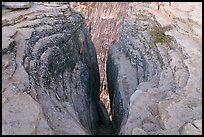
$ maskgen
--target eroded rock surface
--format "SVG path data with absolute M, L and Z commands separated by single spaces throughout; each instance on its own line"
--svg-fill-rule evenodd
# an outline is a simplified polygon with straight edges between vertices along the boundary
M 3 119 L 2 123 L 3 129 L 3 134 L 96 134 L 98 126 L 100 123 L 98 115 L 99 87 L 99 75 L 97 63 L 96 52 L 87 29 L 83 16 L 75 12 L 67 6 L 52 7 L 34 4 L 29 9 L 23 10 L 7 11 L 3 13 L 2 21 L 4 22 L 3 27 L 2 59 L 2 71 L 3 77 L 2 81 L 3 103 Z
M 26 94 L 27 93 L 22 93 L 16 92 L 12 90 L 7 90 L 3 93 L 2 104 L 2 133 L 5 134 L 14 135 L 18 135 L 25 134 L 23 135 L 38 134 L 48 134 L 46 135 L 53 134 L 53 133 L 47 122 L 44 117 L 43 117 L 41 108 L 39 104 L 31 98 L 32 97 Z
M 182 128 L 180 131 L 180 134 L 183 135 L 202 135 L 202 119 L 198 120 L 194 120 L 193 123 L 186 123 Z
M 191 124 L 185 124 L 202 118 L 202 76 L 198 73 L 202 71 L 201 34 L 199 31 L 194 31 L 202 29 L 202 25 L 199 25 L 199 20 L 201 12 L 201 3 L 197 4 L 187 4 L 182 6 L 189 6 L 193 9 L 187 11 L 177 5 L 172 4 L 171 6 L 167 3 L 163 3 L 158 10 L 153 3 L 131 3 L 129 7 L 129 11 L 120 32 L 119 41 L 114 43 L 113 46 L 109 49 L 107 66 L 108 86 L 110 97 L 114 129 L 120 134 L 169 134 L 173 135 L 180 134 L 201 134 L 200 128 L 197 128 Z M 164 43 L 154 43 L 150 34 L 151 30 L 156 27 L 166 26 L 167 25 L 173 26 L 172 30 L 165 32 L 165 34 L 171 36 L 171 40 Z M 191 17 L 192 15 L 196 10 L 198 12 L 198 16 Z M 189 18 L 196 18 L 194 21 L 188 22 Z M 164 13 L 164 11 L 171 11 L 173 12 Z M 194 28 L 196 25 L 199 29 Z
M 81 3 L 74 8 L 84 13 L 86 18 L 72 10 L 68 3 L 54 2 L 39 2 L 15 4 L 3 2 L 2 13 L 2 124 L 2 134 L 37 134 L 42 135 L 65 134 L 111 134 L 156 135 L 202 134 L 202 45 L 202 32 L 201 3 L 161 3 Z M 160 27 L 170 25 L 172 29 L 165 32 L 164 36 L 169 34 L 170 41 L 162 43 L 154 43 L 150 32 L 156 27 Z M 101 90 L 109 91 L 111 108 L 106 104 L 101 103 L 109 101 L 108 94 L 100 94 L 104 96 L 101 102 L 98 95 Z M 108 113 L 112 115 L 112 122 L 109 121 Z M 108 52 L 108 60 L 106 65 L 107 49 L 111 46 Z M 105 69 L 107 72 L 108 80 L 106 83 Z M 10 9 L 6 4 L 15 7 Z M 126 16 L 126 6 L 129 10 Z M 88 26 L 84 23 L 87 18 Z M 105 86 L 108 82 L 108 90 Z
M 18 9 L 25 9 L 30 8 L 32 4 L 30 3 L 32 2 L 3 2 L 2 5 L 9 9 L 15 10 Z

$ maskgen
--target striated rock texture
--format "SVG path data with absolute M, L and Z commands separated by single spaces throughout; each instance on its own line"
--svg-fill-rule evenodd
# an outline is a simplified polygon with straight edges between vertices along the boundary
M 3 134 L 96 134 L 100 122 L 98 114 L 99 88 L 99 74 L 95 49 L 92 42 L 83 17 L 79 14 L 75 12 L 68 6 L 52 7 L 34 4 L 28 9 L 24 10 L 12 11 L 3 10 L 2 22 L 4 22 L 2 28 L 3 37 L 2 46 L 2 94 L 3 98 L 2 103 L 3 110 L 2 123 Z
M 144 34 L 140 29 L 141 26 L 137 26 L 131 18 L 126 18 L 125 22 L 121 30 L 121 34 L 118 42 L 117 42 L 110 48 L 108 56 L 107 72 L 108 78 L 108 83 L 110 95 L 111 104 L 113 120 L 113 124 L 116 129 L 120 129 L 119 127 L 122 121 L 122 119 L 125 124 L 127 119 L 129 110 L 128 111 L 130 97 L 134 92 L 137 88 L 139 84 L 143 82 L 147 82 L 145 86 L 139 86 L 143 88 L 153 87 L 159 82 L 159 74 L 161 73 L 163 65 L 164 64 L 158 50 L 149 37 Z M 151 16 L 145 15 L 144 11 L 140 13 L 143 15 L 138 15 L 135 17 L 142 17 L 142 19 L 151 19 Z M 152 25 L 150 20 L 148 26 Z M 135 19 L 136 22 L 140 20 Z
M 108 52 L 107 70 L 108 82 L 108 86 L 111 104 L 113 128 L 117 131 L 118 134 L 148 134 L 152 135 L 157 134 L 168 134 L 172 135 L 183 134 L 202 134 L 202 131 L 200 122 L 202 118 L 202 77 L 200 74 L 202 70 L 201 36 L 199 30 L 203 29 L 201 24 L 200 26 L 201 12 L 201 3 L 197 4 L 187 4 L 182 6 L 187 8 L 180 8 L 173 3 L 170 5 L 166 3 L 160 3 L 161 5 L 159 10 L 155 7 L 154 3 L 131 3 L 129 6 L 129 11 L 120 31 L 119 41 L 114 43 Z M 160 43 L 154 43 L 150 34 L 153 29 L 171 24 L 172 29 L 164 33 L 163 36 L 168 35 L 170 40 Z M 191 16 L 196 10 L 198 15 L 199 16 Z M 170 11 L 168 16 L 162 11 Z M 186 11 L 188 6 L 192 8 L 190 11 Z M 196 120 L 199 126 L 192 124 Z M 191 22 L 186 21 L 191 18 Z
M 2 7 L 2 127 L 2 134 L 33 134 L 42 135 L 65 134 L 103 134 L 163 135 L 202 135 L 202 130 L 202 33 L 202 3 L 176 3 L 172 2 L 140 3 L 93 3 L 40 2 L 11 3 L 3 2 Z M 82 12 L 82 14 L 76 12 L 71 9 L 69 4 L 76 10 Z M 108 114 L 113 116 L 111 123 Z M 109 91 L 111 111 L 109 105 L 109 99 L 108 93 Z M 105 73 L 107 69 L 107 83 Z M 102 71 L 99 76 L 99 70 Z M 106 59 L 108 55 L 107 65 Z

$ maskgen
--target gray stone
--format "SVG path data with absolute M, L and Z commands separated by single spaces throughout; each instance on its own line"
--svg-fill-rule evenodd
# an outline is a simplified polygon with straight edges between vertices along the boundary
M 199 119 L 202 117 L 201 106 L 201 92 L 200 88 L 202 79 L 199 74 L 202 72 L 201 61 L 201 40 L 199 36 L 194 39 L 195 34 L 191 25 L 190 22 L 196 26 L 192 21 L 188 22 L 186 20 L 188 15 L 185 12 L 170 6 L 165 6 L 164 9 L 170 7 L 168 8 L 174 9 L 173 13 L 166 13 L 170 15 L 175 14 L 177 18 L 169 19 L 164 12 L 164 14 L 159 11 L 155 11 L 150 8 L 138 3 L 130 3 L 131 11 L 128 13 L 120 30 L 119 35 L 119 40 L 109 49 L 107 66 L 108 70 L 108 76 L 110 99 L 112 103 L 113 110 L 116 109 L 118 113 L 113 113 L 113 124 L 117 123 L 117 124 L 120 129 L 119 134 L 131 134 L 132 129 L 135 127 L 141 128 L 151 135 L 159 134 L 178 135 L 180 127 L 189 122 L 195 119 Z M 173 29 L 166 34 L 173 36 L 170 42 L 158 44 L 154 44 L 149 33 L 154 27 L 164 25 L 162 24 L 176 25 Z M 200 129 L 200 121 L 196 124 L 183 126 L 182 134 L 201 134 L 193 130 L 197 126 L 196 130 Z M 124 72 L 123 68 L 126 68 L 128 72 L 132 74 L 131 76 L 126 74 L 124 79 L 123 75 Z M 124 85 L 121 81 L 125 79 L 128 86 L 123 89 Z M 198 8 L 194 9 L 196 11 L 202 7 L 201 3 L 197 4 Z M 129 60 L 129 64 L 124 62 L 123 58 Z M 197 14 L 201 15 L 201 9 Z M 148 120 L 150 122 L 143 122 Z M 135 80 L 132 79 L 136 76 Z M 197 29 L 202 26 L 197 27 Z
M 132 135 L 148 135 L 147 132 L 146 132 L 140 128 L 137 128 L 137 127 L 132 130 Z
M 202 129 L 200 129 L 196 127 L 190 123 L 186 123 L 188 124 L 185 124 L 182 128 L 180 132 L 181 135 L 202 135 Z
M 65 8 L 56 7 L 55 12 L 54 13 L 52 7 L 45 7 L 42 5 L 36 5 L 28 10 L 17 10 L 8 12 L 3 14 L 5 21 L 6 17 L 11 22 L 4 25 L 3 26 L 4 39 L 2 49 L 7 49 L 8 51 L 4 52 L 2 68 L 3 68 L 3 86 L 2 90 L 4 93 L 3 102 L 3 134 L 72 134 L 76 135 L 91 134 L 96 134 L 100 124 L 97 107 L 99 107 L 99 75 L 96 56 L 96 52 L 90 37 L 88 30 L 85 25 L 83 16 L 75 12 L 71 9 L 67 11 L 69 14 L 63 15 L 60 11 Z M 27 8 L 26 4 L 10 3 L 5 3 L 11 6 L 10 8 Z M 19 96 L 15 95 L 12 100 L 8 97 L 10 96 L 7 91 L 14 93 L 19 93 Z M 38 11 L 39 9 L 51 16 L 39 16 L 43 14 Z M 34 98 L 39 108 L 35 108 L 32 103 Z M 10 43 L 12 43 L 7 39 L 12 39 L 15 44 L 11 49 Z M 33 109 L 33 111 L 27 112 L 23 108 L 29 108 L 28 110 Z M 23 98 L 25 93 L 29 99 Z M 7 107 L 10 107 L 10 110 L 14 113 L 10 113 Z M 22 16 L 24 20 L 17 20 Z M 22 110 L 22 113 L 18 112 L 16 109 Z M 38 18 L 35 19 L 31 18 L 34 16 Z
M 9 9 L 14 9 L 12 10 L 17 9 L 26 9 L 30 8 L 32 4 L 30 3 L 32 2 L 4 2 L 4 6 Z
M 161 73 L 163 62 L 160 54 L 158 54 L 158 50 L 156 46 L 152 42 L 149 36 L 145 33 L 138 27 L 142 26 L 138 20 L 138 22 L 134 19 L 129 16 L 127 16 L 120 31 L 119 40 L 109 49 L 108 56 L 107 68 L 108 74 L 108 86 L 110 96 L 110 100 L 112 100 L 113 111 L 113 123 L 117 128 L 120 124 L 122 126 L 126 124 L 129 114 L 131 106 L 130 100 L 134 100 L 134 105 L 140 97 L 144 95 L 142 92 L 146 92 L 149 89 L 153 88 L 157 86 L 159 81 L 159 74 Z M 138 12 L 136 17 L 144 17 L 148 22 L 151 15 Z M 132 93 L 135 96 L 131 97 Z M 146 112 L 146 106 L 144 110 Z M 130 113 L 136 113 L 135 111 Z M 149 114 L 149 112 L 146 113 Z
M 171 104 L 170 103 L 172 102 L 168 101 L 160 101 L 158 104 L 158 109 L 159 113 L 160 121 L 161 126 L 165 129 L 167 128 L 167 124 L 170 123 L 168 121 L 170 118 L 171 117 L 167 109 Z
M 38 134 L 42 135 L 63 134 L 73 134 L 75 135 L 94 134 L 115 134 L 148 134 L 153 135 L 202 134 L 202 78 L 201 74 L 202 70 L 202 50 L 201 30 L 202 26 L 200 9 L 202 9 L 201 3 L 197 4 L 198 8 L 193 4 L 189 3 L 183 7 L 164 6 L 161 10 L 156 11 L 152 9 L 144 4 L 136 3 L 130 3 L 131 12 L 128 12 L 119 33 L 119 40 L 113 44 L 108 53 L 108 61 L 106 65 L 108 77 L 108 88 L 110 96 L 113 122 L 109 125 L 110 122 L 106 111 L 104 105 L 99 102 L 99 90 L 100 80 L 96 55 L 96 51 L 91 40 L 90 31 L 92 30 L 93 37 L 96 41 L 97 45 L 101 46 L 101 37 L 106 38 L 105 35 L 110 36 L 106 42 L 109 43 L 112 39 L 116 37 L 116 31 L 109 33 L 110 30 L 117 30 L 114 28 L 105 27 L 103 35 L 98 35 L 99 30 L 111 22 L 118 27 L 124 15 L 119 13 L 125 9 L 125 3 L 123 8 L 105 15 L 109 12 L 102 15 L 100 10 L 95 10 L 97 14 L 88 11 L 84 12 L 90 15 L 99 16 L 97 21 L 93 22 L 90 30 L 85 26 L 84 17 L 74 11 L 68 6 L 62 6 L 58 3 L 43 3 L 32 6 L 30 2 L 18 3 L 3 2 L 2 13 L 2 102 L 2 134 Z M 155 26 L 160 26 L 164 24 L 172 25 L 173 29 L 164 34 L 172 36 L 172 40 L 164 44 L 154 44 L 149 33 Z M 102 19 L 101 27 L 97 27 Z M 100 57 L 105 59 L 105 54 Z M 115 12 L 119 14 L 114 16 Z M 190 5 L 190 9 L 186 8 Z
M 202 119 L 198 120 L 194 120 L 193 123 L 197 128 L 201 130 L 201 135 L 202 133 Z
M 56 24 L 52 27 L 46 27 L 42 29 L 37 28 L 35 33 L 28 39 L 28 46 L 26 49 L 25 60 L 23 60 L 23 64 L 32 84 L 30 85 L 31 89 L 31 94 L 34 99 L 37 95 L 38 97 L 37 101 L 41 104 L 44 114 L 50 126 L 55 134 L 84 134 L 91 133 L 96 134 L 97 124 L 99 120 L 95 103 L 98 104 L 99 97 L 98 90 L 99 92 L 98 73 L 95 50 L 89 36 L 88 31 L 83 24 L 83 18 L 82 16 L 71 11 L 71 16 L 67 17 L 65 16 L 53 17 Z M 79 120 L 75 121 L 71 114 L 67 115 L 68 110 L 62 106 L 62 102 L 67 102 L 71 104 L 78 116 Z M 48 17 L 45 24 L 51 21 Z M 31 49 L 28 47 L 35 47 Z M 32 55 L 34 58 L 30 58 Z
M 49 126 L 47 121 L 43 115 L 42 114 L 41 112 L 40 116 L 41 116 L 38 120 L 38 122 L 36 126 L 37 126 L 36 129 L 36 135 L 54 135 L 54 133 L 50 127 Z
M 35 101 L 28 95 L 24 93 L 18 93 L 16 94 L 11 91 L 5 91 L 3 95 L 7 94 L 7 101 L 2 104 L 2 134 L 5 135 L 23 135 L 21 134 L 28 135 L 35 134 L 36 122 L 39 118 L 40 109 L 40 105 Z

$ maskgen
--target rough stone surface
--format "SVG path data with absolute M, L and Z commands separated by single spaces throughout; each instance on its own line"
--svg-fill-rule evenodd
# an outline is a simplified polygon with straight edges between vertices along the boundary
M 34 134 L 35 132 L 36 127 L 36 123 L 38 120 L 40 111 L 40 107 L 38 103 L 31 98 L 30 96 L 25 93 L 15 93 L 14 91 L 8 90 L 4 92 L 2 96 L 7 99 L 2 102 L 2 134 L 18 135 L 23 134 Z
M 180 134 L 183 135 L 202 135 L 202 120 L 196 120 L 192 123 L 194 124 L 189 123 L 185 124 L 180 131 Z
M 100 123 L 98 115 L 99 87 L 99 75 L 97 63 L 96 52 L 90 37 L 90 35 L 83 18 L 81 14 L 74 12 L 71 8 L 66 6 L 52 7 L 37 4 L 33 4 L 29 9 L 9 11 L 3 10 L 2 21 L 4 22 L 2 26 L 3 33 L 2 50 L 2 87 L 3 97 L 2 101 L 3 119 L 2 123 L 3 127 L 3 134 L 96 134 Z
M 132 135 L 147 135 L 147 133 L 143 130 L 139 128 L 137 128 L 137 127 L 132 130 Z
M 32 4 L 30 3 L 32 2 L 4 2 L 2 5 L 9 9 L 14 9 L 12 10 L 19 9 L 25 9 L 30 8 Z
M 163 61 L 160 55 L 158 50 L 149 37 L 145 37 L 141 30 L 145 28 L 136 28 L 136 26 L 133 19 L 129 17 L 130 18 L 125 18 L 125 21 L 120 31 L 120 36 L 119 41 L 114 44 L 109 50 L 108 65 L 107 63 L 108 69 L 108 77 L 110 97 L 112 101 L 113 124 L 117 126 L 116 128 L 118 128 L 122 122 L 122 124 L 126 123 L 129 111 L 129 103 L 130 97 L 136 90 L 138 85 L 143 82 L 149 81 L 153 81 L 153 85 L 157 85 L 159 81 L 159 74 L 161 73 L 163 65 Z M 139 18 L 144 16 L 139 14 L 134 16 Z M 148 13 L 146 18 L 147 19 L 152 16 Z M 139 22 L 139 19 L 135 20 Z M 131 129 L 129 133 L 131 135 Z M 140 13 L 144 13 L 144 11 Z
M 185 134 L 198 135 L 202 134 L 202 29 L 202 3 L 151 2 L 147 3 L 80 3 L 77 8 L 84 12 L 86 18 L 72 10 L 68 3 L 54 2 L 37 2 L 29 3 L 27 7 L 25 3 L 14 3 L 2 2 L 2 9 L 2 129 L 2 134 L 35 134 L 39 135 L 72 134 L 76 135 L 81 134 L 113 134 L 176 135 Z M 173 28 L 164 34 L 170 36 L 170 41 L 163 43 L 154 43 L 150 34 L 154 27 L 162 27 L 170 24 Z M 100 74 L 103 81 L 101 87 L 105 91 L 109 91 L 111 107 L 107 106 L 108 96 L 101 102 L 99 98 L 100 84 Z M 108 81 L 106 83 L 104 71 L 107 70 Z M 112 115 L 112 122 L 109 121 L 108 114 Z M 8 8 L 9 4 L 17 7 Z M 105 59 L 108 55 L 107 65 Z M 98 67 L 97 57 L 100 62 Z M 104 88 L 107 83 L 109 88 Z M 111 46 L 107 53 L 106 49 Z M 105 107 L 102 102 L 106 102 Z M 108 113 L 104 108 L 108 108 Z M 116 31 L 120 28 L 119 33 Z M 99 74 L 99 70 L 103 72 Z M 95 50 L 92 39 L 95 45 Z
M 160 3 L 160 9 L 158 10 L 156 5 L 159 3 L 131 3 L 129 6 L 129 10 L 120 31 L 119 41 L 114 44 L 109 50 L 108 55 L 107 69 L 108 77 L 108 86 L 110 97 L 113 121 L 113 127 L 117 129 L 120 134 L 132 134 L 133 128 L 138 128 L 144 130 L 147 134 L 154 135 L 164 135 L 168 134 L 172 135 L 185 134 L 191 130 L 191 134 L 201 134 L 195 131 L 192 125 L 182 126 L 186 123 L 202 118 L 202 76 L 198 74 L 202 72 L 202 71 L 201 34 L 203 34 L 195 30 L 203 28 L 202 27 L 199 22 L 201 13 L 201 3 L 193 4 L 188 4 L 180 6 L 172 3 L 171 7 L 168 3 Z M 173 28 L 171 30 L 164 33 L 171 36 L 171 41 L 164 43 L 153 43 L 149 33 L 155 26 L 165 26 L 170 24 Z M 191 13 L 196 11 L 199 15 L 192 17 L 195 21 L 187 21 L 192 15 Z M 167 13 L 163 12 L 173 8 L 172 12 Z M 182 133 L 179 131 L 183 127 Z

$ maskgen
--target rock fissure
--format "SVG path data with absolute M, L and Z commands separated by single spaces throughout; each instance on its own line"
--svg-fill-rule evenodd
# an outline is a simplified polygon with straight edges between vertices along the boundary
M 30 3 L 18 4 L 13 7 L 11 3 L 7 3 L 9 8 L 19 9 L 3 12 L 4 17 L 2 45 L 2 104 L 2 126 L 3 134 L 67 134 L 82 135 L 86 134 L 101 135 L 134 134 L 186 134 L 193 133 L 198 134 L 202 133 L 201 127 L 202 115 L 201 82 L 202 78 L 200 75 L 201 70 L 200 63 L 202 54 L 199 51 L 199 39 L 190 41 L 196 46 L 192 47 L 182 40 L 182 37 L 188 38 L 194 28 L 187 29 L 179 23 L 185 23 L 186 19 L 173 18 L 174 22 L 171 30 L 168 31 L 161 35 L 168 35 L 170 41 L 162 41 L 162 43 L 155 43 L 151 31 L 164 25 L 159 21 L 162 17 L 158 18 L 157 14 L 163 9 L 161 5 L 159 11 L 155 11 L 149 6 L 144 6 L 140 3 L 78 3 L 74 9 L 80 11 L 85 14 L 85 17 L 75 11 L 71 8 L 73 3 L 67 6 L 46 7 L 36 4 L 30 8 Z M 186 30 L 183 34 L 178 34 L 178 30 Z M 171 11 L 171 6 L 166 8 Z M 22 6 L 22 14 L 18 14 L 21 10 Z M 8 21 L 5 15 L 9 16 Z M 168 13 L 169 16 L 174 13 Z

